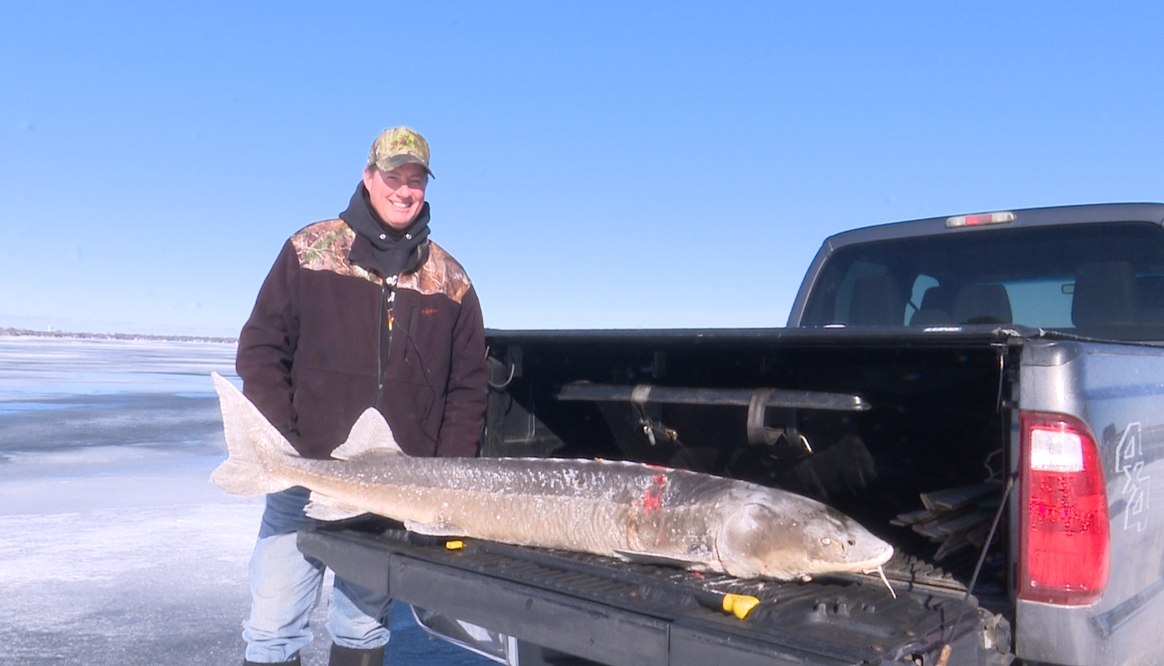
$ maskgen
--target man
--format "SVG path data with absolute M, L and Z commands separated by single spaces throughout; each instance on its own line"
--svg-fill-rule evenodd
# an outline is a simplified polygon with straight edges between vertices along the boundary
M 429 239 L 430 206 L 424 199 L 429 177 L 429 145 L 420 134 L 405 126 L 384 130 L 372 145 L 362 180 L 340 218 L 312 224 L 289 238 L 264 283 L 240 337 L 236 366 L 247 396 L 305 457 L 324 459 L 341 443 L 362 411 L 373 405 L 385 415 L 403 451 L 416 456 L 475 456 L 486 404 L 487 376 L 482 316 L 475 290 L 459 263 Z M 312 522 L 302 511 L 309 493 L 300 487 L 267 496 L 267 502 L 250 568 L 253 601 L 250 617 L 244 624 L 247 663 L 300 664 L 298 651 L 311 640 L 308 616 L 318 599 L 325 567 L 303 557 L 296 547 L 296 529 Z M 333 638 L 330 665 L 380 666 L 389 634 L 385 624 L 389 600 L 337 577 L 329 609 L 328 628 Z

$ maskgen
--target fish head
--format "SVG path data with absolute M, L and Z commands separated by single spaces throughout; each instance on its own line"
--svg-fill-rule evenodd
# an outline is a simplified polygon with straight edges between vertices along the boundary
M 717 554 L 726 573 L 741 578 L 770 578 L 782 580 L 795 580 L 830 573 L 871 571 L 882 565 L 892 557 L 893 547 L 868 531 L 855 521 L 830 507 L 809 500 L 805 503 L 798 502 L 774 504 L 752 502 L 739 506 L 725 520 L 716 539 Z

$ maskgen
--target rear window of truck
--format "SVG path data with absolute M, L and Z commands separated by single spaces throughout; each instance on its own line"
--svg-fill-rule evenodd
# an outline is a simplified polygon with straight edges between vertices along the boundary
M 1134 340 L 1164 340 L 1164 229 L 1152 223 L 1106 223 L 1098 224 L 980 229 L 849 245 L 837 249 L 825 263 L 805 309 L 804 326 L 890 326 L 935 327 L 1012 323 L 1103 338 Z

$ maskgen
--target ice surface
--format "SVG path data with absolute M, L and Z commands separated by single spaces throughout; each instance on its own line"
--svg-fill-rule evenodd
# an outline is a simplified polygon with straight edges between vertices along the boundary
M 226 455 L 210 371 L 232 378 L 235 347 L 230 344 L 49 339 L 0 336 L 0 664 L 91 664 L 199 666 L 242 663 L 241 623 L 249 605 L 246 568 L 262 509 L 261 500 L 228 497 L 208 482 L 210 472 Z M 399 604 L 392 612 L 393 635 L 386 664 L 484 664 L 492 662 L 429 638 L 416 626 L 405 606 Z M 305 665 L 325 665 L 328 646 L 322 607 L 312 616 L 317 639 L 303 654 Z

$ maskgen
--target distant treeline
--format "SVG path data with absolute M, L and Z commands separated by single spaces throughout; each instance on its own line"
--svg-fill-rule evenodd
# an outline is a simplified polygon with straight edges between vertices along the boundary
M 95 333 L 37 330 L 13 328 L 0 328 L 0 335 L 21 336 L 30 336 L 52 338 L 92 339 L 97 340 L 135 340 L 226 343 L 238 343 L 236 338 L 197 336 L 112 333 Z

